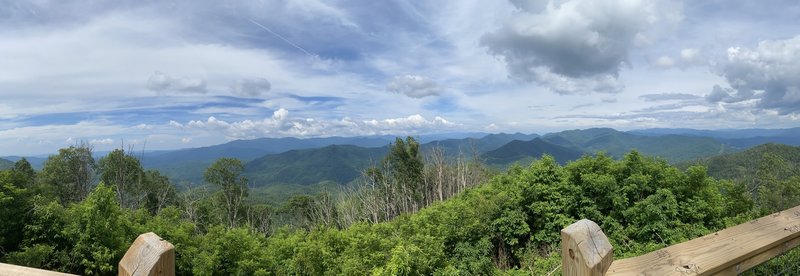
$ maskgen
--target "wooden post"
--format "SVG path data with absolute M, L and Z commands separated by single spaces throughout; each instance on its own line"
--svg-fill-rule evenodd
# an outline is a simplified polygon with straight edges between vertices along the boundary
M 167 241 L 162 239 L 152 232 L 141 234 L 133 243 L 119 263 L 119 276 L 134 276 L 145 275 L 152 276 L 156 275 L 175 276 L 175 253 L 174 246 Z
M 596 223 L 590 220 L 584 219 L 572 224 L 561 230 L 562 244 L 562 275 L 571 276 L 600 276 L 604 275 L 613 262 L 613 256 L 612 247 L 607 237 Z

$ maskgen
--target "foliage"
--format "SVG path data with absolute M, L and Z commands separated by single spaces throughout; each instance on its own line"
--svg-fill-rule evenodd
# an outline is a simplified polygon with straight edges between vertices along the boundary
M 95 179 L 96 164 L 92 154 L 92 147 L 86 143 L 81 145 L 73 146 L 59 150 L 59 154 L 50 156 L 45 162 L 42 170 L 38 179 L 42 185 L 53 191 L 62 204 L 66 204 L 83 200 L 88 194 Z
M 239 159 L 225 158 L 220 158 L 205 171 L 204 176 L 205 181 L 209 183 L 217 186 L 220 190 L 218 197 L 223 206 L 227 221 L 229 226 L 233 227 L 237 225 L 237 218 L 240 212 L 240 207 L 244 198 L 248 195 L 247 185 L 248 179 L 241 175 L 244 170 L 244 166 Z
M 558 273 L 560 229 L 583 217 L 596 221 L 607 234 L 620 257 L 635 255 L 699 236 L 748 219 L 766 210 L 797 204 L 797 176 L 791 161 L 780 155 L 766 156 L 753 181 L 762 189 L 751 191 L 747 183 L 710 178 L 704 166 L 692 166 L 681 170 L 660 159 L 651 158 L 632 150 L 617 161 L 607 154 L 587 155 L 563 166 L 547 154 L 526 167 L 516 165 L 484 182 L 486 173 L 477 161 L 421 155 L 417 141 L 397 139 L 383 163 L 370 172 L 372 184 L 355 192 L 293 197 L 280 207 L 244 203 L 248 192 L 241 162 L 234 159 L 220 159 L 207 170 L 204 178 L 213 186 L 177 193 L 165 177 L 154 171 L 142 171 L 142 183 L 129 193 L 143 196 L 138 209 L 121 203 L 116 184 L 101 181 L 83 201 L 42 192 L 41 185 L 77 189 L 82 187 L 58 183 L 72 180 L 53 174 L 69 172 L 69 149 L 50 159 L 38 175 L 20 162 L 14 169 L 0 172 L 0 244 L 1 261 L 72 273 L 111 275 L 128 246 L 139 234 L 152 231 L 175 245 L 177 274 L 222 275 L 484 275 L 491 274 L 512 275 Z M 370 220 L 373 212 L 385 212 L 389 208 L 396 208 L 393 214 L 380 220 Z M 105 158 L 100 167 L 113 170 Z M 139 172 L 141 166 L 131 166 L 129 171 Z M 101 179 L 120 181 L 112 175 Z
M 145 197 L 143 188 L 144 176 L 144 172 L 138 159 L 126 153 L 121 149 L 115 149 L 106 156 L 100 159 L 98 163 L 98 167 L 100 171 L 100 181 L 104 182 L 114 187 L 119 204 L 126 208 L 135 209 L 141 206 Z

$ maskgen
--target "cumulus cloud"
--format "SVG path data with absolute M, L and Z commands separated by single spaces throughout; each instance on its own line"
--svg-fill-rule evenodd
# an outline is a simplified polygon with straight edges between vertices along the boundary
M 419 114 L 415 114 L 407 117 L 378 120 L 373 119 L 373 120 L 364 121 L 364 125 L 385 130 L 400 129 L 404 130 L 413 129 L 419 129 L 431 127 L 443 126 L 443 127 L 456 125 L 437 115 L 433 120 L 428 120 Z
M 655 23 L 666 17 L 669 9 L 654 1 L 577 0 L 563 1 L 550 1 L 545 4 L 528 1 L 516 0 L 511 2 L 518 8 L 518 13 L 508 19 L 500 29 L 486 34 L 481 38 L 481 44 L 487 48 L 491 54 L 503 57 L 512 78 L 524 81 L 535 81 L 551 87 L 555 92 L 567 94 L 582 92 L 618 92 L 623 87 L 616 80 L 621 67 L 628 62 L 629 53 L 636 44 L 646 40 L 646 30 Z
M 693 66 L 703 65 L 707 63 L 700 55 L 700 50 L 695 48 L 686 48 L 682 49 L 678 55 L 674 57 L 668 56 L 662 56 L 651 62 L 651 66 L 661 69 L 671 69 L 677 67 L 683 69 Z
M 727 50 L 727 56 L 715 68 L 719 75 L 725 78 L 729 87 L 714 86 L 713 90 L 705 97 L 709 102 L 727 104 L 754 101 L 756 108 L 775 111 L 782 115 L 799 113 L 800 109 L 800 59 L 800 35 L 793 38 L 782 40 L 772 40 L 762 41 L 754 48 L 732 47 Z
M 174 77 L 165 74 L 157 70 L 153 75 L 151 75 L 147 82 L 147 88 L 153 91 L 160 92 L 164 92 L 168 91 L 188 93 L 206 93 L 206 85 L 205 80 L 198 78 Z
M 114 143 L 113 139 L 107 138 L 103 139 L 94 139 L 90 140 L 90 144 L 101 145 L 110 145 Z
M 232 94 L 239 96 L 246 97 L 256 97 L 261 95 L 267 92 L 271 89 L 271 83 L 267 79 L 263 78 L 245 78 L 238 81 L 235 85 L 231 86 L 230 90 Z
M 180 123 L 173 120 L 170 120 L 168 124 L 170 126 L 181 129 L 182 128 L 184 127 L 183 124 Z
M 399 93 L 414 98 L 421 98 L 429 96 L 436 96 L 440 94 L 441 89 L 437 83 L 427 77 L 416 75 L 403 75 L 399 76 L 396 76 L 391 79 L 387 85 L 387 90 L 394 93 Z
M 358 120 L 347 117 L 339 119 L 321 119 L 293 117 L 288 110 L 282 108 L 273 112 L 271 117 L 260 120 L 246 120 L 229 122 L 212 116 L 205 120 L 192 120 L 184 125 L 177 123 L 169 125 L 179 125 L 188 130 L 200 130 L 221 133 L 229 139 L 251 139 L 259 137 L 273 137 L 284 136 L 311 137 L 341 135 L 366 135 L 389 134 L 397 135 L 402 134 L 424 133 L 430 131 L 456 127 L 459 125 L 444 118 L 437 116 L 432 119 L 428 119 L 421 115 L 417 114 L 405 117 L 384 119 Z

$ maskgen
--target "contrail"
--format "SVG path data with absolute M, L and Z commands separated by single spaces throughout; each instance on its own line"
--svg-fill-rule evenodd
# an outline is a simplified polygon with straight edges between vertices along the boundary
M 273 31 L 269 28 L 261 24 L 250 18 L 248 18 L 249 21 L 267 31 L 299 50 L 312 57 L 317 57 L 317 55 L 313 54 L 296 44 L 284 37 L 277 33 Z

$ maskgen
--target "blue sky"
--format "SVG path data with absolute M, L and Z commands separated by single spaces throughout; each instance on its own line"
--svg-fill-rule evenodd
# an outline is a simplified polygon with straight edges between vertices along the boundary
M 626 129 L 659 127 L 722 128 L 779 128 L 800 126 L 800 4 L 795 1 L 661 1 L 635 0 L 471 1 L 312 1 L 28 1 L 2 0 L 0 8 L 0 155 L 43 154 L 85 140 L 101 151 L 125 145 L 151 150 L 193 147 L 261 137 L 308 137 L 389 134 L 397 135 L 471 131 L 543 133 L 567 129 L 599 127 Z

